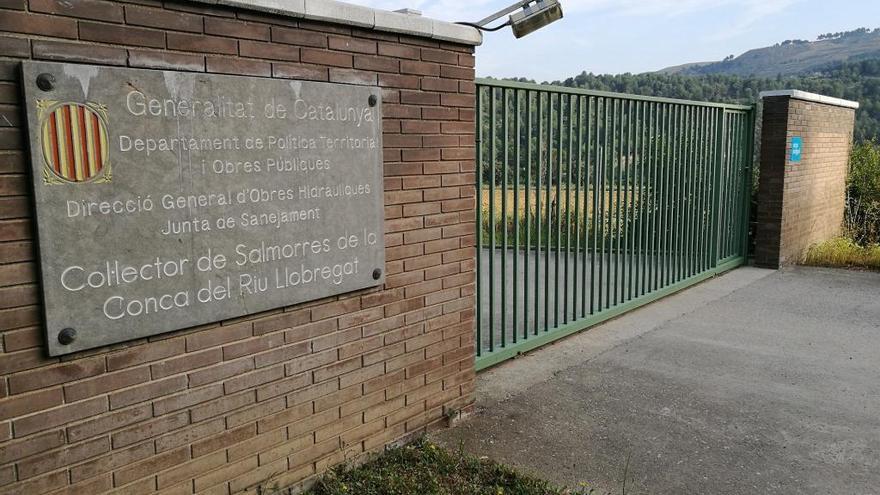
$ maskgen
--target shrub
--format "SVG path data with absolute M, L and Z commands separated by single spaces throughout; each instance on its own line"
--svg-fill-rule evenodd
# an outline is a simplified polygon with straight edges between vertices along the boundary
M 850 172 L 847 185 L 846 207 L 844 224 L 845 228 L 845 234 L 861 245 L 866 245 L 880 243 L 880 144 L 874 141 L 865 141 L 854 146 L 850 161 Z
M 857 267 L 880 270 L 880 245 L 861 246 L 848 237 L 839 237 L 810 247 L 805 257 L 804 264 L 819 266 L 842 267 Z

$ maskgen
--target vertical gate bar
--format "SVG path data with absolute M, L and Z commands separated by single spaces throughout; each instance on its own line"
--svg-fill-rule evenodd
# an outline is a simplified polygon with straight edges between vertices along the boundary
M 611 306 L 611 278 L 613 270 L 611 264 L 613 255 L 612 232 L 612 220 L 613 196 L 610 194 L 614 186 L 613 182 L 614 170 L 614 147 L 618 117 L 619 101 L 615 99 L 612 103 L 611 116 L 611 122 L 609 132 L 611 143 L 606 143 L 606 152 L 608 156 L 606 163 L 605 177 L 606 189 L 609 189 L 607 196 L 608 205 L 607 209 L 608 223 L 607 232 L 604 234 L 607 240 L 606 253 L 607 267 L 606 265 L 605 309 Z M 606 194 L 603 190 L 603 200 Z
M 660 154 L 659 148 L 660 144 L 660 126 L 661 104 L 652 101 L 649 105 L 650 121 L 650 137 L 648 178 L 650 195 L 648 227 L 650 233 L 648 247 L 649 254 L 648 259 L 648 274 L 646 283 L 647 293 L 653 292 L 656 288 L 656 282 L 658 271 L 658 242 L 660 227 L 658 220 L 659 215 L 658 206 L 658 165 Z
M 637 297 L 641 297 L 646 293 L 645 284 L 647 273 L 647 245 L 648 233 L 647 228 L 646 189 L 648 166 L 649 144 L 649 118 L 650 102 L 641 102 L 641 134 L 639 152 L 639 177 L 638 200 L 639 236 L 638 249 L 640 253 L 638 260 L 639 265 L 637 281 Z
M 711 224 L 712 201 L 713 185 L 714 185 L 712 171 L 714 167 L 715 160 L 714 156 L 715 148 L 716 126 L 715 109 L 707 109 L 706 116 L 706 153 L 704 163 L 704 183 L 703 226 L 703 239 L 700 248 L 703 254 L 702 270 L 707 270 L 712 268 L 710 252 Z
M 525 115 L 526 119 L 525 126 L 526 150 L 525 186 L 524 191 L 524 227 L 525 231 L 524 254 L 524 271 L 523 284 L 524 288 L 523 307 L 523 339 L 528 339 L 529 319 L 529 310 L 530 302 L 528 297 L 530 285 L 529 280 L 531 253 L 531 240 L 530 236 L 531 214 L 531 179 L 532 157 L 532 131 L 531 108 L 531 91 L 525 91 Z
M 600 111 L 604 105 L 604 101 L 600 98 L 596 98 L 595 111 L 595 142 L 593 146 L 592 178 L 591 183 L 591 201 L 593 209 L 591 220 L 592 234 L 591 252 L 590 287 L 590 316 L 596 313 L 596 300 L 598 289 L 596 282 L 596 264 L 598 255 L 599 203 L 599 195 L 600 153 L 600 134 L 601 130 L 600 121 L 601 116 Z M 599 274 L 599 281 L 601 281 L 601 271 Z M 591 121 L 594 119 L 590 116 Z
M 650 101 L 642 104 L 642 119 L 643 123 L 642 140 L 640 151 L 641 155 L 640 186 L 639 191 L 640 217 L 640 236 L 639 249 L 641 250 L 640 267 L 639 288 L 638 295 L 643 296 L 648 293 L 647 282 L 649 275 L 649 266 L 648 261 L 649 251 L 649 233 L 651 232 L 648 228 L 649 214 L 647 201 L 650 171 L 651 129 L 652 116 L 651 111 L 652 105 Z
M 556 165 L 555 206 L 554 212 L 556 225 L 556 233 L 554 257 L 554 327 L 559 327 L 560 295 L 560 253 L 562 245 L 561 238 L 561 229 L 562 225 L 561 210 L 562 199 L 561 196 L 561 182 L 562 158 L 563 144 L 562 140 L 563 134 L 563 125 L 564 95 L 560 93 L 557 96 L 557 116 L 558 120 L 556 142 Z
M 676 106 L 671 104 L 668 108 L 669 115 L 668 118 L 668 126 L 666 136 L 667 142 L 664 171 L 664 264 L 663 279 L 661 287 L 669 285 L 672 266 L 672 250 L 671 246 L 672 236 L 672 225 L 674 220 L 671 206 L 673 197 L 670 185 L 673 177 L 672 170 L 674 163 L 674 139 Z
M 660 186 L 660 212 L 661 236 L 658 251 L 660 258 L 660 267 L 657 285 L 658 289 L 666 286 L 666 278 L 668 274 L 668 249 L 667 245 L 668 237 L 668 196 L 667 179 L 670 161 L 669 157 L 671 149 L 670 136 L 672 117 L 672 105 L 666 105 L 662 105 L 664 111 L 662 116 L 661 149 L 660 176 L 658 182 Z
M 584 120 L 584 102 L 589 100 L 582 96 L 577 97 L 577 127 L 578 131 L 577 142 L 577 177 L 575 213 L 576 219 L 575 277 L 578 277 L 578 268 L 580 268 L 580 310 L 578 314 L 578 297 L 577 284 L 575 284 L 574 303 L 574 319 L 585 317 L 586 298 L 586 259 L 581 250 L 581 215 L 586 209 L 586 197 L 585 195 L 582 208 L 581 201 L 581 183 L 584 182 L 584 193 L 586 196 L 586 187 L 585 177 L 586 167 L 584 160 L 584 132 L 586 124 Z M 584 213 L 583 225 L 586 229 L 586 214 Z M 586 253 L 586 243 L 583 248 Z M 586 233 L 583 238 L 586 240 Z
M 706 253 L 704 249 L 704 241 L 706 234 L 706 213 L 707 203 L 706 199 L 708 187 L 706 172 L 709 158 L 711 129 L 709 115 L 710 108 L 704 106 L 701 116 L 700 126 L 702 130 L 701 133 L 701 148 L 699 164 L 700 176 L 700 202 L 698 222 L 698 228 L 699 236 L 696 243 L 696 249 L 699 254 L 697 258 L 697 268 L 700 273 L 706 270 Z
M 574 222 L 575 231 L 574 235 L 575 245 L 573 260 L 573 271 L 574 277 L 573 281 L 572 302 L 572 321 L 578 320 L 578 311 L 579 279 L 578 275 L 580 252 L 580 200 L 582 172 L 581 171 L 583 124 L 581 119 L 582 109 L 582 96 L 577 96 L 572 104 L 576 111 L 572 113 L 570 129 L 576 129 L 576 147 L 577 153 L 570 160 L 574 160 L 575 178 L 575 189 Z
M 713 173 L 713 210 L 711 214 L 711 257 L 714 269 L 718 265 L 720 246 L 720 229 L 719 225 L 721 218 L 720 208 L 722 176 L 724 158 L 725 128 L 725 113 L 723 109 L 716 110 L 716 124 L 715 161 Z
M 598 196 L 599 210 L 597 214 L 599 221 L 596 225 L 596 246 L 597 262 L 599 263 L 597 284 L 596 285 L 598 296 L 596 312 L 601 312 L 605 305 L 602 299 L 604 292 L 606 275 L 603 270 L 605 263 L 605 185 L 606 179 L 605 175 L 608 161 L 608 127 L 610 119 L 608 109 L 608 98 L 602 98 L 602 134 L 601 145 L 599 144 L 597 135 L 596 152 L 598 163 L 598 175 L 596 181 L 598 188 L 593 194 Z M 599 254 L 599 242 L 602 242 L 602 250 Z
M 629 99 L 626 106 L 625 126 L 623 132 L 621 158 L 621 185 L 623 192 L 621 218 L 621 239 L 622 241 L 619 247 L 620 255 L 620 274 L 621 278 L 620 287 L 620 302 L 623 303 L 627 301 L 627 281 L 629 276 L 630 268 L 628 261 L 631 254 L 628 251 L 628 246 L 630 234 L 628 222 L 629 206 L 630 170 L 631 166 L 632 126 L 632 108 L 635 102 Z
M 576 98 L 572 95 L 568 95 L 568 105 L 565 106 L 568 110 L 568 125 L 565 127 L 568 132 L 568 143 L 567 168 L 565 172 L 565 276 L 565 318 L 562 320 L 566 323 L 573 320 L 569 318 L 568 308 L 574 304 L 568 298 L 577 294 L 577 279 L 568 278 L 572 271 L 577 273 L 576 257 L 572 260 L 571 242 L 572 212 L 571 208 L 572 168 L 574 165 L 574 131 L 575 117 L 574 107 Z M 571 272 L 568 268 L 572 268 Z M 575 282 L 574 286 L 571 282 Z
M 684 183 L 685 179 L 686 147 L 686 119 L 689 106 L 681 105 L 678 120 L 678 140 L 676 168 L 676 178 L 675 183 L 676 191 L 675 212 L 676 222 L 675 247 L 676 259 L 676 268 L 674 282 L 680 281 L 682 277 L 683 253 L 683 241 L 685 221 L 684 220 L 684 194 L 685 190 Z
M 656 285 L 659 290 L 665 285 L 666 270 L 668 249 L 666 245 L 668 237 L 667 233 L 668 227 L 667 217 L 668 211 L 666 183 L 669 165 L 669 154 L 671 147 L 669 135 L 671 119 L 671 105 L 661 104 L 662 111 L 660 124 L 661 128 L 660 153 L 658 164 L 659 169 L 657 178 L 658 194 L 658 222 L 660 226 L 660 237 L 658 241 L 658 273 Z
M 581 265 L 581 318 L 587 317 L 587 265 L 589 230 L 589 208 L 588 204 L 589 194 L 589 176 L 590 139 L 591 133 L 590 122 L 591 98 L 581 96 L 579 102 L 579 120 L 581 124 L 579 142 L 579 162 L 583 165 L 579 169 L 582 176 L 583 188 L 583 231 L 584 231 L 582 260 Z M 581 208 L 577 212 L 581 215 Z M 592 287 L 588 288 L 592 294 Z
M 644 126 L 641 101 L 635 101 L 632 157 L 631 184 L 631 226 L 632 238 L 630 242 L 630 260 L 631 274 L 629 280 L 628 299 L 631 300 L 638 297 L 638 283 L 640 275 L 641 249 L 640 243 L 641 237 L 639 229 L 641 224 L 639 217 L 640 213 L 638 200 L 640 193 L 641 182 L 640 177 L 641 145 L 643 141 L 642 136 Z
M 567 95 L 565 108 L 568 115 L 568 122 L 566 126 L 568 147 L 566 157 L 565 203 L 565 245 L 566 243 L 564 274 L 564 281 L 563 324 L 569 323 L 568 313 L 570 290 L 570 278 L 571 238 L 570 220 L 571 208 L 571 181 L 572 159 L 572 135 L 573 99 L 572 95 Z M 562 132 L 560 128 L 560 146 L 562 139 Z
M 693 238 L 693 215 L 694 209 L 693 196 L 695 180 L 694 167 L 696 139 L 696 122 L 695 118 L 699 107 L 691 106 L 688 113 L 688 142 L 686 168 L 686 207 L 685 211 L 686 215 L 686 235 L 684 239 L 685 246 L 683 250 L 685 254 L 684 265 L 684 273 L 683 278 L 688 278 L 693 274 L 692 270 L 693 266 L 692 262 L 693 250 L 691 245 Z
M 640 266 L 639 289 L 638 293 L 640 297 L 647 294 L 648 262 L 648 257 L 649 251 L 648 247 L 649 231 L 648 229 L 647 188 L 649 173 L 650 158 L 651 116 L 651 102 L 644 102 L 642 105 L 642 118 L 643 126 L 641 148 L 641 160 L 639 197 L 640 213 L 640 237 L 639 248 L 641 251 Z
M 553 146 L 553 102 L 552 93 L 547 93 L 547 146 L 546 169 L 547 178 L 546 183 L 545 205 L 546 213 L 546 223 L 547 233 L 545 237 L 545 267 L 544 287 L 545 291 L 544 306 L 544 331 L 547 332 L 550 328 L 549 310 L 550 292 L 550 244 L 552 236 L 552 222 L 551 215 L 552 213 L 551 200 L 553 160 L 552 156 Z
M 632 101 L 629 110 L 628 140 L 629 144 L 627 148 L 628 155 L 627 164 L 626 198 L 627 227 L 626 231 L 627 263 L 626 302 L 633 298 L 633 278 L 635 250 L 635 243 L 636 237 L 634 220 L 635 216 L 635 190 L 637 175 L 635 174 L 638 133 L 636 122 L 638 107 L 638 101 Z
M 477 308 L 475 312 L 476 318 L 476 354 L 478 358 L 482 355 L 482 318 L 483 298 L 482 289 L 483 285 L 481 268 L 483 231 L 482 226 L 482 189 L 484 160 L 483 153 L 483 141 L 482 102 L 483 86 L 477 86 L 475 103 L 476 109 L 475 119 L 477 126 L 476 150 L 477 154 L 477 186 L 478 204 L 476 210 L 476 293 Z
M 509 90 L 505 88 L 502 91 L 502 99 L 501 103 L 503 107 L 501 114 L 502 122 L 503 138 L 502 142 L 503 148 L 502 157 L 503 161 L 502 166 L 501 217 L 502 237 L 501 264 L 501 335 L 500 344 L 502 348 L 506 347 L 507 323 L 507 260 L 508 238 L 508 214 L 507 207 L 509 160 L 509 117 L 508 113 L 509 97 Z
M 729 209 L 731 194 L 731 173 L 734 157 L 733 137 L 735 133 L 735 124 L 732 113 L 728 112 L 725 117 L 726 134 L 725 139 L 725 144 L 726 154 L 724 162 L 724 183 L 722 188 L 723 196 L 723 200 L 721 204 L 723 213 L 722 222 L 720 225 L 723 230 L 723 246 L 721 259 L 725 259 L 729 254 L 730 224 L 730 207 Z
M 616 178 L 615 176 L 616 195 L 614 204 L 615 208 L 615 220 L 616 222 L 614 235 L 615 243 L 614 295 L 614 305 L 619 305 L 619 295 L 622 295 L 622 281 L 623 269 L 621 248 L 622 234 L 622 206 L 621 201 L 624 163 L 623 158 L 625 138 L 625 106 L 628 102 L 621 99 L 618 114 L 618 140 L 615 148 Z
M 493 352 L 495 341 L 494 337 L 495 329 L 495 322 L 494 318 L 495 306 L 495 281 L 496 277 L 495 270 L 496 228 L 495 217 L 495 197 L 496 175 L 497 160 L 496 151 L 496 121 L 497 105 L 496 88 L 492 87 L 490 90 L 490 129 L 490 180 L 489 203 L 489 227 L 490 231 L 489 254 L 489 342 L 489 352 Z
M 541 193 L 543 152 L 543 92 L 536 92 L 536 118 L 537 122 L 536 179 L 535 199 L 536 211 L 536 229 L 535 234 L 536 242 L 535 265 L 535 315 L 534 332 L 537 336 L 539 332 L 540 286 L 540 269 L 541 247 L 541 237 L 542 197 Z
M 737 188 L 741 192 L 737 196 L 734 211 L 738 211 L 739 215 L 734 220 L 737 226 L 736 233 L 736 237 L 732 239 L 734 254 L 739 254 L 741 243 L 743 223 L 742 225 L 742 198 L 746 195 L 745 186 L 743 179 L 745 165 L 746 143 L 745 114 L 741 113 L 737 116 L 739 132 L 739 159 L 737 160 L 736 167 Z
M 520 211 L 519 207 L 521 159 L 520 152 L 520 90 L 514 89 L 514 96 L 514 173 L 513 200 L 514 204 L 512 217 L 513 219 L 513 283 L 512 288 L 513 292 L 512 307 L 512 326 L 511 331 L 513 343 L 518 343 L 518 338 L 519 288 L 519 268 L 520 246 L 521 242 L 520 237 Z
M 717 139 L 718 135 L 717 128 L 717 109 L 712 108 L 708 116 L 710 137 L 710 142 L 708 143 L 709 153 L 706 164 L 707 182 L 707 188 L 705 212 L 705 238 L 703 247 L 706 259 L 704 265 L 704 269 L 708 270 L 714 267 L 714 263 L 711 246 L 714 233 L 713 229 L 712 216 L 715 210 L 714 205 L 714 199 L 715 177 L 714 173 L 717 163 Z
M 687 109 L 685 105 L 679 105 L 676 117 L 676 140 L 673 184 L 673 214 L 674 220 L 673 245 L 672 250 L 674 254 L 674 270 L 672 275 L 671 283 L 677 283 L 680 279 L 681 267 L 681 240 L 683 227 L 682 214 L 683 169 L 682 165 L 684 161 L 685 117 Z

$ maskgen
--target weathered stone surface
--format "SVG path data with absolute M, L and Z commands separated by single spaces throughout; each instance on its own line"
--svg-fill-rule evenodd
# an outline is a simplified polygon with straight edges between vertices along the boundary
M 381 119 L 381 94 L 378 88 L 323 83 L 49 63 L 24 62 L 24 79 L 40 246 L 40 258 L 50 354 L 56 355 L 262 311 L 381 284 L 384 280 L 384 255 Z M 59 344 L 59 331 L 75 328 L 77 337 L 68 345 Z M 55 80 L 51 90 L 39 89 L 38 75 L 51 74 Z

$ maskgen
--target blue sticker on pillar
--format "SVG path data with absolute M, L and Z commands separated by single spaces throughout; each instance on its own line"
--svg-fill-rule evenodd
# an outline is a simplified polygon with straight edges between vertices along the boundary
M 789 157 L 790 162 L 800 162 L 802 155 L 802 149 L 803 145 L 802 138 L 798 136 L 794 136 L 791 140 L 790 156 Z

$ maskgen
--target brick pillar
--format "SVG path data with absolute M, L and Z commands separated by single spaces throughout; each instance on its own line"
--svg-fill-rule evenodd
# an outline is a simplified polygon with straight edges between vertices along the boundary
M 845 203 L 845 185 L 853 133 L 855 112 L 858 103 L 795 90 L 762 92 L 763 107 L 759 188 L 758 193 L 755 261 L 756 265 L 775 268 L 800 261 L 806 249 L 812 244 L 826 240 L 840 234 Z

